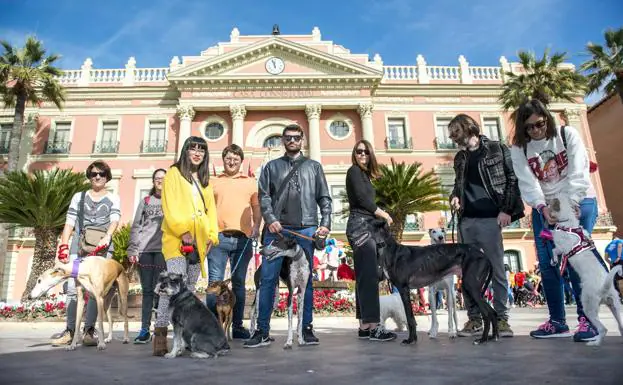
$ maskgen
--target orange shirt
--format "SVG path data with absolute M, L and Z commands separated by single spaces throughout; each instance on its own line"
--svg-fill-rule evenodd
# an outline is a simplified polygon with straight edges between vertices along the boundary
M 240 173 L 234 176 L 229 176 L 223 173 L 215 177 L 211 178 L 210 183 L 214 191 L 218 222 L 219 232 L 227 230 L 236 230 L 241 231 L 248 236 L 252 235 L 253 218 L 252 207 L 259 206 L 257 183 L 255 179 Z

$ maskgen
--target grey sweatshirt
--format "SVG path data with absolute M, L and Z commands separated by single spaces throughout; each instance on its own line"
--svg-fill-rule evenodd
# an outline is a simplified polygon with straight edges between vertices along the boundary
M 162 203 L 160 198 L 152 195 L 148 199 L 150 203 L 146 204 L 146 198 L 142 199 L 139 203 L 131 228 L 130 241 L 127 251 L 128 256 L 137 255 L 146 252 L 162 252 L 162 235 L 161 226 L 163 219 Z

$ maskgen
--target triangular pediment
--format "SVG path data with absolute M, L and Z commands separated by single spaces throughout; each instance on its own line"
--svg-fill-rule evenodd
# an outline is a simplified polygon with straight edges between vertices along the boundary
M 340 79 L 350 79 L 362 81 L 380 81 L 383 75 L 381 70 L 340 57 L 323 52 L 295 42 L 276 37 L 272 37 L 215 57 L 200 61 L 171 72 L 168 76 L 169 81 L 183 83 L 190 82 L 256 79 L 272 80 L 277 81 L 281 79 L 314 79 L 318 78 L 327 79 L 333 78 Z M 267 61 L 276 58 L 283 63 L 283 68 L 277 73 L 270 73 L 267 68 Z

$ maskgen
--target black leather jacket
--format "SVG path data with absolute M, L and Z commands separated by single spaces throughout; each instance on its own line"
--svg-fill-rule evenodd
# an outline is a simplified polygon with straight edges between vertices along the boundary
M 299 182 L 301 189 L 302 226 L 323 226 L 330 229 L 331 224 L 332 202 L 324 172 L 320 162 L 308 159 L 298 169 Z M 287 196 L 287 191 L 281 194 L 281 199 L 275 196 L 283 180 L 291 170 L 290 159 L 287 155 L 267 163 L 261 173 L 258 183 L 259 200 L 263 219 L 267 225 L 279 220 L 279 216 L 275 212 L 276 207 L 283 204 L 280 200 Z M 320 208 L 321 218 L 318 223 L 318 207 Z
M 479 172 L 481 176 L 486 191 L 501 211 L 511 216 L 511 220 L 514 221 L 524 217 L 524 212 L 525 208 L 522 200 L 518 186 L 518 180 L 514 172 L 510 152 L 507 146 L 499 142 L 490 140 L 485 136 L 479 136 L 483 147 L 483 155 L 478 165 Z M 466 168 L 468 156 L 467 150 L 461 150 L 456 155 L 454 159 L 455 183 L 450 199 L 458 196 L 461 203 L 465 200 L 464 194 L 466 182 L 465 177 L 467 170 Z

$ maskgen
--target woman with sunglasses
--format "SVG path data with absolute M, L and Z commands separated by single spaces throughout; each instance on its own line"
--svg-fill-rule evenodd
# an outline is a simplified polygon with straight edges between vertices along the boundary
M 553 223 L 547 205 L 549 201 L 563 192 L 569 195 L 576 206 L 581 225 L 587 232 L 591 233 L 596 222 L 598 211 L 595 191 L 589 176 L 589 161 L 586 148 L 577 130 L 571 126 L 557 127 L 553 116 L 540 101 L 534 99 L 520 106 L 516 112 L 515 129 L 511 151 L 514 170 L 519 180 L 519 189 L 524 200 L 532 209 L 532 225 L 543 286 L 549 312 L 549 320 L 530 333 L 533 338 L 568 337 L 572 335 L 567 325 L 564 304 L 563 280 L 561 276 L 559 266 L 551 265 L 552 249 L 551 242 L 546 242 L 539 236 L 542 230 Z M 576 299 L 579 325 L 573 336 L 576 342 L 593 340 L 598 333 L 584 315 L 580 299 L 581 293 L 580 278 L 571 266 L 567 266 Z
M 184 277 L 186 285 L 190 291 L 194 291 L 200 272 L 203 278 L 207 276 L 204 267 L 205 257 L 211 246 L 218 244 L 218 226 L 213 188 L 209 183 L 209 156 L 207 142 L 201 137 L 191 136 L 184 142 L 177 162 L 171 166 L 164 179 L 162 193 L 162 209 L 164 217 L 162 225 L 162 251 L 168 272 L 180 274 Z M 169 322 L 169 297 L 161 295 L 159 299 L 155 324 L 153 355 L 162 356 L 168 352 L 167 343 L 167 329 Z
M 58 251 L 58 259 L 62 262 L 69 263 L 78 258 L 79 240 L 81 232 L 80 223 L 82 223 L 84 228 L 98 228 L 106 231 L 98 245 L 108 247 L 97 253 L 111 259 L 112 255 L 111 240 L 120 220 L 120 201 L 119 196 L 108 191 L 105 186 L 112 178 L 111 170 L 108 164 L 102 161 L 95 161 L 86 168 L 86 176 L 90 183 L 90 189 L 84 193 L 80 192 L 74 195 L 67 212 L 65 225 L 62 233 Z M 56 346 L 70 344 L 76 329 L 76 320 L 77 302 L 75 280 L 71 277 L 67 282 L 66 292 L 68 305 L 67 312 L 66 330 L 52 337 L 52 345 Z M 87 346 L 97 346 L 97 337 L 94 326 L 97 319 L 97 305 L 95 299 L 92 295 L 87 303 L 86 318 L 82 345 Z M 71 236 L 71 245 L 67 245 Z
M 356 316 L 360 323 L 358 338 L 373 341 L 390 341 L 396 339 L 396 334 L 385 330 L 380 325 L 380 311 L 377 268 L 378 270 L 376 243 L 368 232 L 375 231 L 371 223 L 377 218 L 381 218 L 391 225 L 393 221 L 389 214 L 377 207 L 375 199 L 376 195 L 371 180 L 380 176 L 378 164 L 371 144 L 365 140 L 359 140 L 353 148 L 351 160 L 353 165 L 348 169 L 346 177 L 346 189 L 349 205 L 349 216 L 347 224 L 346 233 L 350 246 L 352 247 L 356 282 L 355 296 L 356 300 Z
M 163 181 L 167 170 L 160 168 L 154 171 L 152 175 L 152 187 L 148 195 L 140 200 L 132 224 L 129 244 L 127 250 L 128 260 L 133 264 L 138 263 L 140 280 L 142 292 L 142 305 L 141 320 L 142 324 L 139 334 L 134 340 L 134 344 L 145 344 L 151 340 L 151 335 L 149 331 L 152 317 L 152 310 L 157 300 L 157 295 L 154 291 L 160 272 L 166 268 L 162 251 L 162 232 L 161 228 L 163 216 L 161 196 Z

